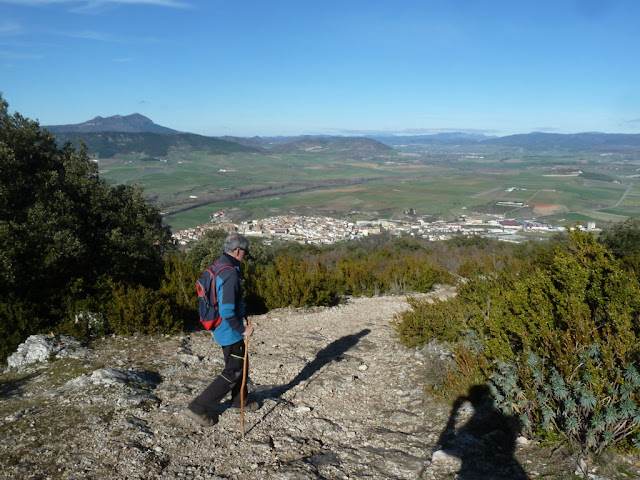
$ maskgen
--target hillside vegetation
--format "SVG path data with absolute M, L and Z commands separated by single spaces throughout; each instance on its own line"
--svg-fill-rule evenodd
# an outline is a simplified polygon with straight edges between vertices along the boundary
M 165 157 L 171 153 L 189 151 L 203 151 L 213 155 L 253 152 L 257 152 L 258 150 L 235 143 L 215 138 L 186 133 L 162 133 L 140 132 L 131 133 L 123 132 L 90 132 L 86 133 L 72 132 L 57 132 L 56 137 L 61 146 L 69 141 L 79 147 L 81 141 L 85 144 L 89 152 L 96 154 L 100 157 L 110 158 L 132 154 L 143 155 L 149 157 Z
M 474 385 L 490 383 L 496 404 L 509 416 L 518 416 L 520 428 L 529 436 L 567 443 L 596 454 L 608 448 L 637 449 L 640 424 L 639 321 L 640 222 L 632 218 L 604 232 L 600 237 L 575 229 L 549 243 L 507 244 L 480 238 L 457 237 L 448 242 L 426 243 L 409 237 L 371 236 L 362 241 L 331 246 L 267 245 L 252 239 L 251 256 L 246 262 L 245 290 L 250 314 L 288 306 L 336 305 L 343 297 L 427 292 L 440 283 L 458 284 L 458 294 L 453 300 L 429 302 L 410 298 L 411 310 L 399 315 L 394 328 L 408 347 L 437 342 L 454 351 L 457 367 L 449 372 L 446 395 L 460 395 Z M 113 333 L 121 335 L 171 333 L 192 329 L 197 321 L 195 283 L 203 268 L 220 254 L 224 233 L 213 231 L 184 254 L 173 250 L 159 210 L 147 202 L 138 186 L 110 185 L 100 178 L 86 150 L 67 144 L 59 147 L 53 135 L 32 121 L 8 112 L 8 105 L 0 97 L 0 359 L 4 359 L 31 333 L 67 333 L 88 340 Z
M 599 453 L 613 445 L 625 448 L 637 448 L 640 444 L 640 375 L 637 370 L 640 353 L 638 338 L 640 331 L 640 287 L 637 274 L 638 241 L 639 223 L 633 219 L 603 235 L 603 244 L 596 241 L 592 234 L 576 230 L 570 231 L 567 240 L 549 249 L 540 250 L 528 257 L 518 255 L 502 257 L 487 253 L 475 258 L 467 270 L 470 274 L 468 281 L 460 285 L 455 300 L 434 302 L 412 301 L 412 309 L 402 314 L 395 325 L 399 334 L 406 345 L 423 345 L 433 341 L 446 343 L 456 352 L 457 370 L 450 372 L 450 393 L 478 382 L 489 381 L 497 405 L 506 414 L 517 416 L 525 434 L 553 440 L 561 439 L 578 448 Z M 627 249 L 622 259 L 611 253 L 624 245 Z

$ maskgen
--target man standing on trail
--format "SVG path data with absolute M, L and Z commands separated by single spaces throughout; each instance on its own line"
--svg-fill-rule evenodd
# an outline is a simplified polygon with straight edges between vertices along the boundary
M 203 426 L 213 426 L 217 421 L 207 415 L 207 411 L 215 408 L 230 391 L 232 396 L 230 412 L 241 412 L 241 398 L 245 399 L 244 411 L 252 411 L 258 408 L 257 402 L 248 402 L 248 394 L 247 387 L 241 395 L 245 348 L 245 337 L 250 337 L 253 333 L 253 326 L 244 324 L 245 310 L 241 280 L 243 260 L 248 253 L 249 240 L 241 234 L 231 234 L 224 240 L 222 256 L 214 262 L 218 273 L 215 277 L 215 286 L 217 295 L 219 312 L 222 322 L 213 331 L 214 340 L 222 347 L 225 368 L 211 384 L 197 397 L 191 401 L 185 411 L 188 417 Z M 220 268 L 230 266 L 234 268 Z

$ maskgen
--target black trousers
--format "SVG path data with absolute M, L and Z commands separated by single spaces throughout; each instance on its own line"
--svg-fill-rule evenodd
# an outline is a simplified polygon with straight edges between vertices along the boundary
M 188 408 L 198 414 L 206 413 L 206 410 L 215 408 L 230 391 L 231 393 L 231 403 L 233 407 L 241 407 L 241 398 L 240 391 L 242 386 L 243 366 L 244 362 L 245 344 L 244 340 L 234 344 L 222 347 L 225 364 L 225 368 L 205 390 L 189 404 Z M 246 404 L 248 397 L 248 388 L 245 386 L 244 398 Z

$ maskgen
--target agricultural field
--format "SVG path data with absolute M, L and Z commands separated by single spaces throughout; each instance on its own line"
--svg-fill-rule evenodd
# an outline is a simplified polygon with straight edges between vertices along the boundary
M 453 220 L 462 215 L 483 215 L 508 218 L 533 218 L 559 224 L 593 221 L 604 224 L 620 221 L 630 216 L 640 216 L 640 182 L 637 178 L 640 160 L 626 155 L 603 155 L 591 153 L 543 152 L 528 153 L 522 149 L 480 145 L 460 146 L 411 147 L 410 152 L 400 149 L 387 155 L 370 158 L 352 158 L 321 153 L 250 153 L 246 152 L 218 155 L 201 152 L 175 152 L 161 159 L 129 155 L 122 158 L 99 159 L 101 177 L 109 182 L 141 185 L 151 200 L 161 207 L 168 224 L 175 230 L 208 223 L 212 212 L 224 210 L 235 220 L 257 219 L 287 213 L 306 215 L 326 215 L 358 219 L 401 218 L 410 208 L 415 215 L 444 220 Z

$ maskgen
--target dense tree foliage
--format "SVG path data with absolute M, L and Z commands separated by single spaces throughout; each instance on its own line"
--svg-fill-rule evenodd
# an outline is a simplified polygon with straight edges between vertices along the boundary
M 158 285 L 163 272 L 163 256 L 167 250 L 170 231 L 162 226 L 160 212 L 145 200 L 139 188 L 124 185 L 112 187 L 99 179 L 97 165 L 90 160 L 85 149 L 76 150 L 68 144 L 58 148 L 54 136 L 34 122 L 17 114 L 9 114 L 7 102 L 0 96 L 0 327 L 14 343 L 26 334 L 46 328 L 52 328 L 65 319 L 84 298 L 101 295 L 100 291 L 108 288 L 108 281 L 132 285 L 139 284 L 150 288 Z
M 598 238 L 599 242 L 606 246 L 617 258 L 619 258 L 628 269 L 640 274 L 640 219 L 632 217 L 623 222 L 615 224 L 610 228 L 603 231 Z

